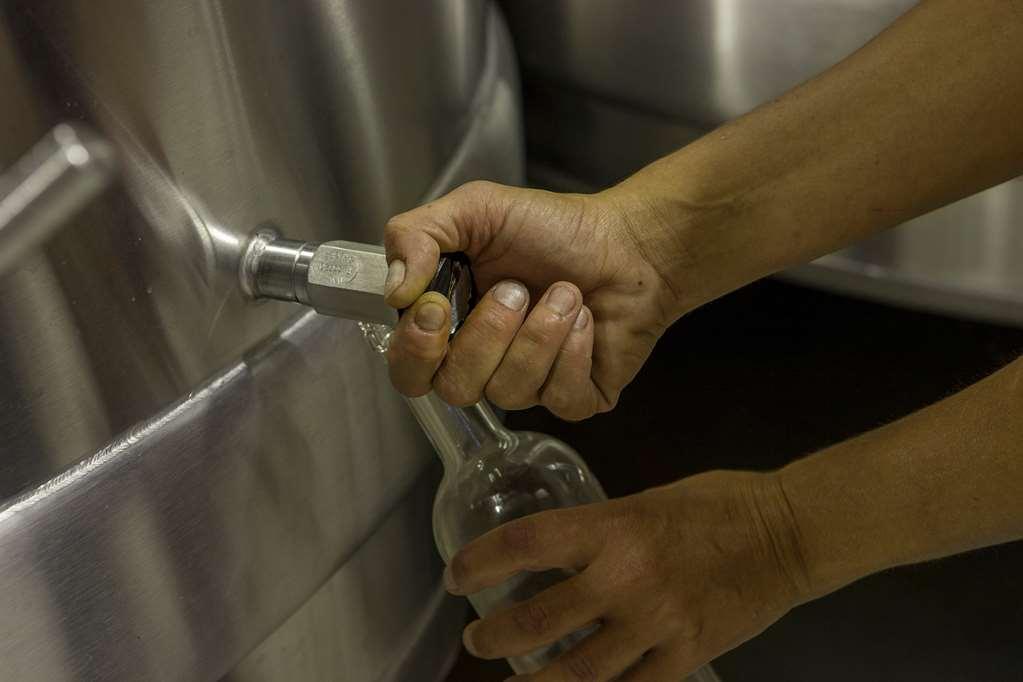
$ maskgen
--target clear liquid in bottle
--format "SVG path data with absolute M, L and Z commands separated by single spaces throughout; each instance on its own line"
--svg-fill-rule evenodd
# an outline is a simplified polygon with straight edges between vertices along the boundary
M 463 408 L 449 405 L 432 393 L 406 401 L 444 464 L 445 473 L 434 502 L 433 525 L 436 544 L 445 564 L 466 543 L 512 520 L 538 512 L 599 502 L 607 499 L 599 483 L 580 456 L 566 444 L 550 436 L 529 432 L 513 432 L 506 429 L 485 401 Z M 540 572 L 523 572 L 500 584 L 468 597 L 480 617 L 526 600 L 572 575 L 568 570 L 549 570 Z M 507 659 L 514 671 L 520 674 L 538 672 L 599 627 L 592 626 L 528 654 Z M 374 349 L 385 353 L 390 329 L 381 325 L 360 324 Z M 705 665 L 688 678 L 688 682 L 720 682 L 711 668 Z

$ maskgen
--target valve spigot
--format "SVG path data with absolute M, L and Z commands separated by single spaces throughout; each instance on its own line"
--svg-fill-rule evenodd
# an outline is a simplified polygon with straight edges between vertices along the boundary
M 242 257 L 240 272 L 242 288 L 252 298 L 266 298 L 296 302 L 312 307 L 321 314 L 358 321 L 395 326 L 400 313 L 384 301 L 388 266 L 384 249 L 377 245 L 340 240 L 316 243 L 281 238 L 275 230 L 264 227 L 252 237 Z M 452 303 L 452 334 L 461 326 L 475 302 L 475 291 L 471 270 L 465 257 L 460 254 L 446 254 L 440 260 L 437 271 L 428 289 L 444 294 Z

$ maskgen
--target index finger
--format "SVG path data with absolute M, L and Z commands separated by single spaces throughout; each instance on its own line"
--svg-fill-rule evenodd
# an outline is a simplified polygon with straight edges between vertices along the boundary
M 498 584 L 523 571 L 541 571 L 555 568 L 581 570 L 596 557 L 603 545 L 604 531 L 593 511 L 595 504 L 578 507 L 546 511 L 514 520 L 487 533 L 469 543 L 453 556 L 445 572 L 444 579 L 448 591 L 454 594 L 470 594 Z
M 484 190 L 477 187 L 483 183 L 470 183 L 424 205 L 393 217 L 387 222 L 384 241 L 389 268 L 386 291 L 387 302 L 394 307 L 403 308 L 411 305 L 426 288 L 435 273 L 441 253 L 464 251 L 468 245 L 471 230 L 487 228 L 485 204 L 480 200 Z

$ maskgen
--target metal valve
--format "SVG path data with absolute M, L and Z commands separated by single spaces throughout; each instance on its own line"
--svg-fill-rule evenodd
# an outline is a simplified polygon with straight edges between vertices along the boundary
M 396 325 L 400 313 L 386 303 L 384 299 L 388 266 L 384 249 L 380 246 L 340 240 L 316 243 L 284 239 L 272 228 L 264 228 L 257 232 L 249 242 L 241 262 L 242 289 L 253 298 L 266 298 L 297 302 L 312 307 L 319 313 L 336 317 L 391 326 Z M 468 261 L 462 254 L 446 254 L 441 258 L 435 275 L 427 289 L 445 295 L 452 303 L 452 335 L 461 326 L 475 302 L 475 289 Z

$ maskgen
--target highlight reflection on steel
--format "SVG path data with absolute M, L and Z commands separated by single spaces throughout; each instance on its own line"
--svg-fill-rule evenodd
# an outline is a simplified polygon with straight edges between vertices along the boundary
M 0 275 L 17 266 L 26 253 L 38 247 L 70 218 L 107 187 L 113 175 L 115 165 L 113 149 L 84 125 L 63 123 L 55 127 L 22 158 L 0 177 Z

